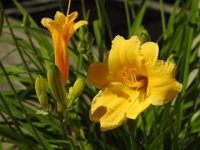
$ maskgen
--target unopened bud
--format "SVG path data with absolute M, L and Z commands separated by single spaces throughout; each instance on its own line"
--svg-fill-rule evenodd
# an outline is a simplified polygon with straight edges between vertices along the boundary
M 47 94 L 43 94 L 45 95 L 40 95 L 38 98 L 40 103 L 43 108 L 47 109 L 48 107 L 48 98 Z
M 45 79 L 40 75 L 36 78 L 35 85 L 35 89 L 37 97 L 40 103 L 43 108 L 47 108 L 48 106 L 48 97 L 46 93 L 46 88 L 47 90 L 46 83 L 46 79 Z
M 175 63 L 174 58 L 176 57 L 174 56 L 176 55 L 172 54 L 167 58 L 167 62 L 174 63 Z
M 139 38 L 141 42 L 141 44 L 145 43 L 146 42 L 151 41 L 151 39 L 148 32 L 144 27 L 140 27 L 137 33 L 137 35 Z
M 63 105 L 62 109 L 63 108 L 67 106 L 66 101 L 67 103 L 66 98 L 66 93 L 64 85 L 62 81 L 61 74 L 58 68 L 54 65 L 55 66 L 51 66 L 48 70 L 47 75 L 49 86 L 53 97 L 58 103 L 59 101 L 59 105 Z
M 78 78 L 75 82 L 73 86 L 74 87 L 70 87 L 69 92 L 70 99 L 75 99 L 80 96 L 83 90 L 84 86 L 84 82 L 82 78 Z
M 78 49 L 79 53 L 85 53 L 86 49 L 86 43 L 81 41 L 81 42 L 78 43 Z

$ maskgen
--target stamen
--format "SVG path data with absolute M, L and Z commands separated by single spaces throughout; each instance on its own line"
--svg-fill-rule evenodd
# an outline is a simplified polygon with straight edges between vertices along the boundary
M 145 77 L 141 77 L 137 78 L 136 73 L 136 69 L 127 70 L 127 68 L 124 68 L 123 73 L 123 80 L 126 85 L 131 88 L 137 88 L 137 89 L 145 86 L 147 81 Z
M 136 69 L 133 69 L 132 72 L 132 74 L 131 74 L 134 80 L 134 82 L 137 82 L 136 75 L 135 76 Z

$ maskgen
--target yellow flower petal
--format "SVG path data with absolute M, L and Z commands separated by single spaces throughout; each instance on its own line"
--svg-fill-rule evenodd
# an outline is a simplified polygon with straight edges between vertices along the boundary
M 61 73 L 62 77 L 63 83 L 66 84 L 68 77 L 69 68 L 68 57 L 67 46 L 71 37 L 75 31 L 77 29 L 81 26 L 87 24 L 87 22 L 85 21 L 80 21 L 76 23 L 74 22 L 78 15 L 78 12 L 74 12 L 69 15 L 66 16 L 62 13 L 58 11 L 57 11 L 54 17 L 54 20 L 53 20 L 49 18 L 43 18 L 41 22 L 43 26 L 47 27 L 50 32 L 51 32 L 54 46 L 55 56 L 55 63 L 59 69 Z
M 53 43 L 55 52 L 55 63 L 59 69 L 61 73 L 62 79 L 65 86 L 66 83 L 68 78 L 69 66 L 68 57 L 68 53 L 67 49 L 66 44 L 62 36 L 59 35 L 61 34 L 55 31 L 52 34 Z
M 54 17 L 54 20 L 61 25 L 64 25 L 65 23 L 65 15 L 59 11 L 57 11 Z
M 141 47 L 141 51 L 143 58 L 144 56 L 145 62 L 146 63 L 151 63 L 156 61 L 158 57 L 159 49 L 157 44 L 153 42 L 146 42 L 148 43 L 144 43 Z
M 81 21 L 76 22 L 73 27 L 74 32 L 79 28 L 84 25 L 87 25 L 89 23 L 86 21 L 81 20 Z
M 42 25 L 47 28 L 48 28 L 48 29 L 51 33 L 55 32 L 55 31 L 60 33 L 62 35 L 63 34 L 62 27 L 61 25 L 49 18 L 43 18 L 41 21 Z
M 148 68 L 147 73 L 148 71 L 148 86 L 150 91 L 150 95 L 148 98 L 149 101 L 150 99 L 151 104 L 156 105 L 161 105 L 168 102 L 169 101 L 176 95 L 181 91 L 182 85 L 178 82 L 176 81 L 175 76 L 176 67 L 175 64 L 167 62 L 161 61 L 157 61 L 154 65 L 150 65 Z
M 131 39 L 127 40 L 120 36 L 116 36 L 113 41 L 111 50 L 105 64 L 92 64 L 89 70 L 88 79 L 97 87 L 102 89 L 94 98 L 91 106 L 90 115 L 90 119 L 96 122 L 100 122 L 101 130 L 104 131 L 112 129 L 121 125 L 125 118 L 135 119 L 139 114 L 147 108 L 150 104 L 159 105 L 163 104 L 167 102 L 179 92 L 180 92 L 182 85 L 176 81 L 175 76 L 175 64 L 170 63 L 162 61 L 158 61 L 158 45 L 152 42 L 148 42 L 140 46 L 140 42 L 137 36 L 133 36 Z
M 76 11 L 72 12 L 71 14 L 67 15 L 67 19 L 71 22 L 74 22 L 75 20 L 78 16 L 78 12 Z
M 103 88 L 108 82 L 108 69 L 107 64 L 101 63 L 93 63 L 95 64 L 91 64 L 88 71 L 87 78 L 92 84 L 98 88 Z
M 150 101 L 148 100 L 141 101 L 138 99 L 136 100 L 132 103 L 130 107 L 126 113 L 126 117 L 132 119 L 136 119 L 138 115 L 142 112 L 150 105 Z
M 49 28 L 50 24 L 50 22 L 54 21 L 53 20 L 49 18 L 45 17 L 46 18 L 42 18 L 41 22 L 44 27 Z
M 94 97 L 91 107 L 90 114 L 90 118 L 91 120 L 96 122 L 100 122 L 102 132 L 103 131 L 104 131 L 112 129 L 121 125 L 123 122 L 126 116 L 125 115 L 126 111 L 128 108 L 130 104 L 130 103 L 128 100 L 128 98 L 132 92 L 132 90 L 128 88 L 121 83 L 110 83 L 106 88 L 102 90 Z
M 127 40 L 120 36 L 116 36 L 114 40 L 112 42 L 112 46 L 108 59 L 108 63 L 110 71 L 117 73 L 120 69 L 121 70 L 125 67 L 131 67 L 138 68 L 138 65 L 140 65 L 142 58 L 139 53 L 140 53 L 139 50 L 140 46 L 140 42 L 137 36 L 134 36 Z

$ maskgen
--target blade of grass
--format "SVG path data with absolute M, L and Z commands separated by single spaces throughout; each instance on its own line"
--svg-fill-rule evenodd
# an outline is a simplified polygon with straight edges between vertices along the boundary
M 183 74 L 183 86 L 181 94 L 182 96 L 184 95 L 186 91 L 186 87 L 188 79 L 189 71 L 189 63 L 191 52 L 190 54 L 192 46 L 192 44 L 195 30 L 194 32 L 194 28 L 189 27 L 188 31 L 189 33 L 188 32 L 188 37 L 187 41 L 188 41 L 187 47 L 185 55 L 185 64 Z M 197 0 L 193 0 L 195 1 L 192 1 L 190 17 L 188 18 L 190 18 L 190 22 L 195 22 L 196 16 L 197 16 L 198 8 L 199 1 Z
M 129 33 L 129 37 L 130 37 L 135 34 L 137 33 L 137 31 L 140 27 L 141 26 L 144 15 L 147 8 L 147 6 L 149 2 L 149 0 L 144 0 L 142 4 L 141 5 L 140 10 L 135 19 L 133 22 L 132 26 L 131 27 L 131 32 Z
M 30 71 L 30 69 L 23 55 L 20 47 L 18 43 L 12 28 L 10 27 L 10 23 L 6 15 L 4 16 L 5 18 L 5 20 L 8 26 L 13 39 L 19 54 L 26 69 L 27 69 L 28 73 L 29 76 L 32 81 L 33 83 L 34 81 L 34 79 Z
M 178 5 L 179 7 L 180 0 L 176 0 L 173 6 L 173 10 L 171 14 L 169 19 L 166 33 L 166 37 L 169 37 L 173 32 L 173 26 L 176 19 L 175 20 L 177 9 L 178 11 Z
M 33 43 L 33 41 L 29 33 L 27 32 L 25 32 L 32 47 L 33 52 L 36 54 L 36 55 L 35 55 L 38 60 L 40 60 L 39 62 L 41 67 L 38 67 L 38 69 L 43 70 L 45 70 L 45 68 L 41 60 L 40 59 L 40 58 L 37 54 L 40 54 L 35 47 Z
M 6 71 L 4 66 L 3 65 L 1 61 L 0 62 L 0 66 L 10 86 L 13 92 L 15 98 L 18 102 L 23 112 L 26 117 L 26 118 L 32 129 L 34 134 L 37 138 L 35 139 L 38 139 L 38 142 L 41 143 L 41 144 L 44 149 L 48 148 L 44 145 L 43 141 L 41 141 L 40 136 L 39 138 L 38 134 L 33 126 L 28 114 L 25 109 L 24 106 L 19 98 L 15 89 L 12 82 L 11 81 Z
M 107 30 L 106 30 L 108 34 L 110 42 L 111 41 L 113 40 L 113 35 L 110 22 L 105 8 L 105 4 L 104 4 L 106 1 L 105 2 L 102 0 L 99 1 L 100 4 L 99 5 L 101 9 L 102 19 L 104 19 L 104 22 L 103 22 L 106 27 Z
M 20 127 L 18 122 L 13 115 L 12 112 L 8 106 L 7 102 L 4 97 L 2 93 L 0 91 L 0 98 L 2 101 L 5 107 L 8 112 L 8 114 L 12 119 L 14 123 L 14 127 L 15 126 L 17 132 L 15 132 L 17 137 L 17 134 L 21 135 L 19 137 L 18 135 L 19 139 L 23 139 L 20 141 L 25 141 L 25 143 L 26 143 L 28 148 L 30 148 L 30 150 L 32 150 L 32 148 L 29 142 L 30 141 L 26 141 L 25 136 Z M 0 64 L 1 66 L 1 62 Z M 10 129 L 12 129 L 11 127 Z M 17 133 L 18 132 L 20 133 Z
M 3 10 L 0 10 L 0 38 L 2 33 L 4 22 L 4 14 Z M 0 6 L 0 9 L 1 7 L 3 6 Z M 1 5 L 3 4 L 0 4 Z
M 128 33 L 132 32 L 131 31 L 131 23 L 129 10 L 128 5 L 128 0 L 124 0 L 124 4 L 126 16 L 127 23 Z
M 164 41 L 166 38 L 166 25 L 165 18 L 164 9 L 163 0 L 160 0 L 160 10 L 161 16 L 162 30 Z
M 20 4 L 17 0 L 12 0 L 15 5 L 20 12 L 24 17 L 24 15 L 28 15 L 28 19 L 29 17 L 30 23 L 30 28 L 31 26 L 33 30 L 37 30 L 39 29 L 39 30 L 36 35 L 34 32 L 33 36 L 35 36 L 38 41 L 40 46 L 42 47 L 40 48 L 45 50 L 43 51 L 41 51 L 42 57 L 48 59 L 49 61 L 49 58 L 46 52 L 46 50 L 51 50 L 52 48 L 51 44 L 48 41 L 46 37 L 42 33 L 40 34 L 41 31 L 38 26 L 37 24 L 30 15 L 29 16 L 28 13 Z M 48 64 L 47 65 L 48 67 Z

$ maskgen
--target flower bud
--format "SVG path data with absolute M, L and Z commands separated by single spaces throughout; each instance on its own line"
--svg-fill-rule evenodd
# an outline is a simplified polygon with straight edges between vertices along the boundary
M 40 95 L 38 98 L 41 105 L 44 109 L 47 109 L 48 107 L 48 98 L 47 94 L 42 94 L 44 95 Z
M 64 85 L 62 81 L 61 74 L 57 67 L 54 65 L 55 66 L 51 66 L 48 70 L 47 75 L 49 86 L 53 97 L 58 103 L 59 101 L 59 105 L 63 105 L 63 109 L 67 104 L 66 103 L 66 93 Z
M 46 80 L 40 75 L 36 78 L 35 85 L 35 89 L 37 97 L 40 103 L 43 108 L 47 108 L 48 106 L 48 98 L 46 92 Z
M 84 42 L 79 42 L 78 45 L 78 49 L 79 53 L 85 53 L 86 49 L 85 46 L 86 48 L 86 43 Z
M 148 32 L 144 27 L 140 27 L 136 35 L 138 36 L 141 42 L 141 44 L 142 44 L 146 42 L 151 41 L 151 39 Z
M 74 87 L 70 87 L 69 92 L 70 99 L 75 99 L 80 96 L 83 90 L 84 86 L 84 82 L 82 78 L 78 78 L 75 82 L 73 86 Z
M 176 55 L 172 54 L 167 58 L 167 62 L 174 63 L 175 63 L 175 59 L 174 61 L 175 56 Z

